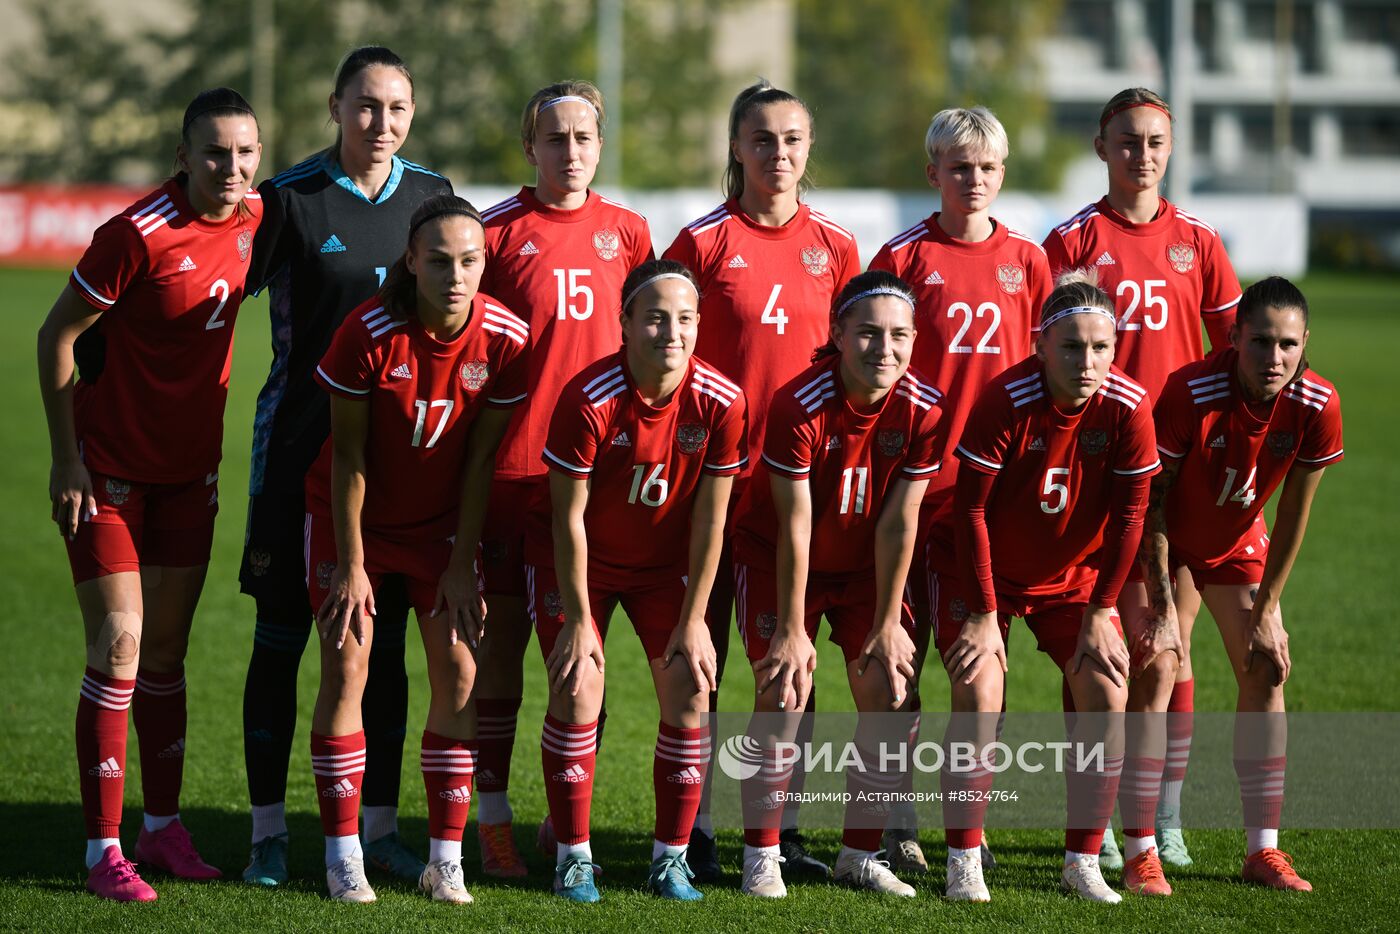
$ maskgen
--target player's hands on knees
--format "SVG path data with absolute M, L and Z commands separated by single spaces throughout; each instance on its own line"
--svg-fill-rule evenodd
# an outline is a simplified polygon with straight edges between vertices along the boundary
M 999 664 L 1003 673 L 1008 670 L 1005 642 L 1001 633 L 997 614 L 995 610 L 987 613 L 972 613 L 965 622 L 959 636 L 943 655 L 942 659 L 951 681 L 972 684 L 984 665 L 993 662 Z
M 328 595 L 317 612 L 317 626 L 322 640 L 334 637 L 336 649 L 342 648 L 348 634 L 353 634 L 358 645 L 363 646 L 370 626 L 370 618 L 376 614 L 373 590 L 362 564 L 341 563 L 337 565 L 330 582 Z
M 893 700 L 891 708 L 896 709 L 902 705 L 909 685 L 915 676 L 914 662 L 915 646 L 907 631 L 896 621 L 891 624 L 882 624 L 874 628 L 862 648 L 856 675 L 863 677 L 870 661 L 876 661 L 882 665 L 889 682 Z
M 436 618 L 445 613 L 448 626 L 448 643 L 455 646 L 460 637 L 473 649 L 478 649 L 484 629 L 486 606 L 483 598 L 477 587 L 477 576 L 469 569 L 463 571 L 450 565 L 440 579 L 431 616 Z
M 51 516 L 59 528 L 60 533 L 71 539 L 76 536 L 80 522 L 97 515 L 97 507 L 89 472 L 81 460 L 70 463 L 54 462 L 51 468 L 49 490 L 52 507 Z
M 811 675 L 815 668 L 816 660 L 815 648 L 804 628 L 791 631 L 780 628 L 771 640 L 767 654 L 754 665 L 758 693 L 762 693 L 776 686 L 779 710 L 793 710 L 805 707 L 811 688 Z
M 672 633 L 662 656 L 664 668 L 668 668 L 676 655 L 683 655 L 688 665 L 697 691 L 708 693 L 718 690 L 716 651 L 706 621 L 702 618 L 683 621 L 676 626 Z
M 1130 662 L 1128 650 L 1113 622 L 1113 607 L 1101 607 L 1089 605 L 1085 610 L 1076 649 L 1071 664 L 1071 673 L 1078 673 L 1086 658 L 1096 662 L 1118 687 L 1126 686 L 1130 668 Z
M 604 669 L 602 645 L 591 622 L 586 619 L 580 622 L 566 622 L 556 639 L 555 644 L 546 661 L 552 693 L 566 692 L 571 696 L 576 696 L 582 687 L 587 663 L 591 661 L 601 676 Z
M 1259 655 L 1274 666 L 1276 676 L 1272 683 L 1276 686 L 1281 686 L 1286 682 L 1291 672 L 1291 659 L 1288 646 L 1288 636 L 1283 624 L 1281 609 L 1277 604 L 1271 607 L 1265 607 L 1257 601 L 1252 616 L 1252 630 L 1246 656 L 1245 672 L 1251 671 L 1254 665 L 1260 663 Z
M 1157 658 L 1168 652 L 1175 653 L 1177 666 L 1184 664 L 1184 652 L 1179 624 L 1173 601 L 1167 599 L 1163 612 L 1150 612 L 1139 622 L 1139 630 L 1132 636 L 1130 650 L 1131 675 L 1135 677 L 1142 674 Z

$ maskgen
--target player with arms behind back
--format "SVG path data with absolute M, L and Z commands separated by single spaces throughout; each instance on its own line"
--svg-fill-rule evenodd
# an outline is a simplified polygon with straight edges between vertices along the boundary
M 947 439 L 958 438 L 982 386 L 1030 353 L 1032 332 L 1041 307 L 1052 286 L 1044 251 L 1036 242 L 991 217 L 991 207 L 1002 185 L 1009 148 L 1005 130 L 989 109 L 976 107 L 940 111 L 932 120 L 925 137 L 928 182 L 940 192 L 940 209 L 884 245 L 871 263 L 871 269 L 886 269 L 909 283 L 917 301 L 916 324 L 920 334 L 910 364 L 943 394 Z M 931 626 L 926 553 L 927 534 L 939 509 L 950 507 L 959 462 L 941 455 L 942 469 L 930 480 L 920 516 L 920 535 L 909 589 L 916 626 L 916 671 L 922 671 Z M 896 805 L 883 845 L 895 870 L 928 871 L 918 842 L 912 806 Z M 914 704 L 919 707 L 916 676 Z
M 1281 610 L 1282 592 L 1301 547 L 1312 503 L 1324 469 L 1344 458 L 1339 395 L 1332 384 L 1307 367 L 1308 308 L 1304 295 L 1288 280 L 1271 276 L 1245 289 L 1227 347 L 1172 374 L 1156 407 L 1157 444 L 1165 467 L 1152 484 L 1151 505 L 1142 544 L 1144 575 L 1152 605 L 1171 609 L 1170 569 L 1183 564 L 1219 627 L 1238 685 L 1235 766 L 1240 785 L 1247 839 L 1243 878 L 1248 882 L 1286 890 L 1311 891 L 1278 846 L 1287 738 L 1283 687 L 1292 666 Z M 1272 539 L 1264 526 L 1263 508 L 1281 484 Z
M 1114 604 L 1136 553 L 1151 475 L 1159 469 L 1146 391 L 1114 367 L 1115 332 L 1112 300 L 1094 284 L 1092 270 L 1064 274 L 1043 307 L 1035 355 L 1007 370 L 982 390 L 955 451 L 962 462 L 949 527 L 935 527 L 934 638 L 951 682 L 955 726 L 974 735 L 950 737 L 985 749 L 994 739 L 1003 701 L 1010 618 L 1020 615 L 1060 671 L 1075 710 L 1092 714 L 1123 713 L 1127 695 L 1128 657 Z M 1071 741 L 1106 744 L 1098 765 L 1067 756 L 1068 823 L 1062 886 L 1082 898 L 1114 904 L 1122 899 L 1105 884 L 1097 862 L 1100 841 L 1113 807 L 1122 759 L 1122 727 L 1101 717 L 1079 717 Z M 984 767 L 968 772 L 943 771 L 944 813 L 950 860 L 947 895 L 950 900 L 989 901 L 978 850 L 993 772 Z
M 409 135 L 415 110 L 414 83 L 405 63 L 388 48 L 368 46 L 350 50 L 338 66 L 327 106 L 337 127 L 336 143 L 260 185 L 269 214 L 256 239 L 249 285 L 253 290 L 269 287 L 274 361 L 258 398 L 250 474 L 250 503 L 240 579 L 241 589 L 256 600 L 256 624 L 243 697 L 244 752 L 252 814 L 252 852 L 242 878 L 255 885 L 272 886 L 286 882 L 288 839 L 285 804 L 288 765 L 297 719 L 297 674 L 316 608 L 307 601 L 304 556 L 305 477 L 329 433 L 330 400 L 314 378 L 315 369 L 346 314 L 375 293 L 402 252 L 411 215 L 427 197 L 452 192 L 449 181 L 397 155 Z M 367 761 L 364 789 L 364 834 L 369 864 L 413 882 L 421 875 L 423 861 L 400 842 L 396 826 L 409 685 L 403 659 L 408 607 L 402 580 L 394 575 L 380 587 L 374 657 L 365 706 Z
M 482 288 L 522 314 L 530 325 L 529 400 L 521 407 L 501 449 L 483 536 L 486 593 L 493 623 L 481 648 L 481 669 L 474 697 L 480 732 L 478 828 L 483 869 L 489 876 L 520 877 L 527 872 L 512 836 L 513 815 L 507 796 L 517 717 L 523 692 L 522 665 L 531 630 L 526 601 L 523 516 L 548 483 L 541 455 L 561 387 L 582 368 L 616 349 L 622 336 L 613 309 L 619 306 L 627 272 L 653 257 L 649 228 L 643 216 L 590 190 L 603 144 L 604 100 L 590 82 L 569 79 L 540 89 L 529 99 L 522 116 L 521 139 L 526 159 L 535 169 L 535 184 L 485 211 L 488 262 Z M 553 853 L 552 830 L 546 822 L 540 837 Z
M 813 365 L 778 390 L 769 409 L 762 461 L 738 511 L 734 546 L 738 622 L 755 678 L 754 733 L 765 754 L 762 767 L 741 785 L 746 825 L 742 892 L 759 897 L 783 898 L 779 828 L 794 767 L 776 759 L 775 743 L 793 741 L 801 717 L 784 717 L 770 726 L 761 713 L 787 712 L 800 715 L 807 703 L 816 656 L 813 640 L 823 614 L 831 625 L 830 639 L 842 649 L 852 695 L 861 717 L 856 741 L 864 768 L 847 770 L 848 801 L 842 847 L 834 868 L 837 882 L 898 897 L 916 894 L 876 857 L 885 819 L 884 805 L 862 800 L 859 793 L 895 792 L 903 779 L 875 755 L 889 711 L 908 711 L 913 675 L 913 623 L 902 595 L 915 544 L 919 506 L 943 445 L 940 393 L 908 367 L 915 338 L 913 297 L 901 279 L 878 269 L 855 276 L 836 296 L 830 320 L 830 340 L 815 352 Z M 883 736 L 891 744 L 906 737 Z
M 800 200 L 811 184 L 804 175 L 814 139 L 813 117 L 805 103 L 795 95 L 761 81 L 741 91 L 732 104 L 729 119 L 729 150 L 724 177 L 725 203 L 682 229 L 664 255 L 694 271 L 701 290 L 701 311 L 707 322 L 696 350 L 741 385 L 749 401 L 749 448 L 760 451 L 768 404 L 777 388 L 807 368 L 811 349 L 827 339 L 832 298 L 860 268 L 856 242 L 850 233 Z M 731 554 L 726 550 L 708 614 L 722 675 L 729 644 L 729 624 L 734 602 Z M 783 870 L 792 876 L 825 879 L 830 870 L 807 854 L 796 828 L 797 807 L 792 807 L 783 836 Z M 719 881 L 720 871 L 707 804 L 702 802 L 690 859 L 700 881 Z M 736 482 L 734 503 L 742 498 L 749 476 L 747 468 Z
M 1166 101 L 1146 88 L 1129 88 L 1115 95 L 1103 108 L 1093 147 L 1107 168 L 1108 194 L 1052 231 L 1044 243 L 1054 274 L 1070 268 L 1096 268 L 1101 286 L 1115 299 L 1118 337 L 1115 365 L 1157 399 L 1169 373 L 1204 356 L 1201 334 L 1203 324 L 1214 349 L 1225 347 L 1241 287 L 1217 231 L 1161 196 L 1161 186 L 1172 150 L 1172 117 Z M 1167 712 L 1167 746 L 1158 750 L 1148 736 L 1129 738 L 1130 745 L 1147 742 L 1130 764 L 1134 780 L 1124 785 L 1155 787 L 1158 779 L 1150 764 L 1165 755 L 1165 780 L 1155 822 L 1163 860 L 1171 865 L 1188 866 L 1191 860 L 1180 830 L 1180 792 L 1189 755 L 1195 689 L 1190 661 L 1190 634 L 1199 603 L 1189 582 L 1178 596 L 1179 641 L 1173 633 L 1163 633 L 1162 652 L 1134 667 L 1128 711 Z M 1134 568 L 1121 596 L 1122 621 L 1131 639 L 1154 628 L 1144 590 Z M 1124 863 L 1110 830 L 1104 839 L 1103 866 L 1117 869 Z M 1152 719 L 1132 718 L 1134 726 L 1150 724 Z
M 737 386 L 693 354 L 699 322 L 699 294 L 689 270 L 670 260 L 645 262 L 627 276 L 621 308 L 623 348 L 587 366 L 563 387 L 542 456 L 549 469 L 549 499 L 533 512 L 527 547 L 531 606 L 551 683 L 540 751 L 546 792 L 557 841 L 556 893 L 574 902 L 598 901 L 588 827 L 603 687 L 602 632 L 616 606 L 622 605 L 643 643 L 660 708 L 653 774 L 656 812 L 649 889 L 666 899 L 697 900 L 702 894 L 691 885 L 686 852 L 710 757 L 709 698 L 715 682 L 715 653 L 704 616 L 719 560 L 730 487 L 746 461 L 745 398 Z
M 374 902 L 356 829 L 366 750 L 361 705 L 375 629 L 376 592 L 387 574 L 402 574 L 419 621 L 431 689 L 420 763 L 428 802 L 429 859 L 418 883 L 434 900 L 467 904 L 460 862 L 476 752 L 475 717 L 468 705 L 477 666 L 473 654 L 484 624 L 476 557 L 494 458 L 515 406 L 525 398 L 528 326 L 477 288 L 484 264 L 484 230 L 473 206 L 454 195 L 437 195 L 423 202 L 410 220 L 407 251 L 389 271 L 381 293 L 348 314 L 315 374 L 331 398 L 331 434 L 307 479 L 306 582 L 321 636 L 321 685 L 312 722 L 311 755 L 326 842 L 327 883 L 332 899 L 348 902 Z
M 152 901 L 157 895 L 123 855 L 119 838 L 130 708 L 140 747 L 145 812 L 135 851 L 137 860 L 185 879 L 214 879 L 221 873 L 201 859 L 179 817 L 187 716 L 184 662 L 195 611 L 207 571 L 218 499 L 217 483 L 235 320 L 242 298 L 254 234 L 261 219 L 262 200 L 250 190 L 261 153 L 257 120 L 242 96 L 226 87 L 199 93 L 184 113 L 175 177 L 100 227 L 38 333 L 39 375 L 53 457 L 50 485 L 54 519 L 65 539 L 85 631 L 86 664 L 76 719 L 79 782 L 87 836 L 88 890 L 116 901 Z

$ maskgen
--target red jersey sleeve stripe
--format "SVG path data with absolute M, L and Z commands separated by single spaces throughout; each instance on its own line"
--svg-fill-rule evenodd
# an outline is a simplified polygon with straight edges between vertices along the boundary
M 614 380 L 622 375 L 622 367 L 618 365 L 609 369 L 588 383 L 583 388 L 583 393 L 591 398 L 598 392 L 610 387 L 602 384 L 611 384 Z
M 1236 295 L 1233 299 L 1221 305 L 1202 309 L 1202 313 L 1210 314 L 1222 312 L 1236 306 L 1240 301 L 1242 297 L 1242 292 L 1240 295 Z
M 377 338 L 392 330 L 403 326 L 406 322 L 394 320 L 390 320 L 375 327 L 369 331 L 370 337 Z
M 718 209 L 703 217 L 691 223 L 687 228 L 693 236 L 704 232 L 721 223 L 729 217 L 728 209 L 721 205 Z
M 584 475 L 592 474 L 592 467 L 586 467 L 572 464 L 560 458 L 552 453 L 547 446 L 543 448 L 543 454 L 546 459 L 566 472 Z
M 853 234 L 829 218 L 814 210 L 809 213 L 813 220 L 825 227 L 839 234 L 848 240 L 854 240 Z
M 322 367 L 317 365 L 317 374 L 328 384 L 338 390 L 345 393 L 358 396 L 364 396 L 370 393 L 370 389 L 354 389 L 339 383 L 327 374 Z
M 693 382 L 693 387 L 696 392 L 710 397 L 715 399 L 727 407 L 731 405 L 736 400 L 736 396 L 728 395 L 721 389 L 712 385 L 699 380 Z
M 799 468 L 789 466 L 776 461 L 764 453 L 762 456 L 763 462 L 775 470 L 787 476 L 798 478 L 806 477 L 810 472 L 811 467 Z
M 1002 470 L 1002 464 L 997 463 L 978 456 L 969 451 L 961 445 L 958 445 L 955 450 L 959 457 L 985 469 L 989 471 L 996 472 Z
M 1301 388 L 1305 388 L 1311 391 L 1324 401 L 1332 396 L 1332 390 L 1327 387 L 1309 380 L 1305 377 L 1299 379 L 1297 385 Z
M 895 395 L 906 399 L 915 406 L 926 411 L 931 411 L 933 406 L 932 401 L 923 397 L 915 390 L 909 387 L 902 386 L 895 391 Z
M 83 278 L 75 267 L 72 272 L 72 276 L 76 283 L 94 300 L 104 306 L 110 307 L 116 303 L 116 299 L 110 299 L 104 296 Z
M 1113 473 L 1120 476 L 1136 476 L 1156 470 L 1162 465 L 1159 459 L 1146 466 L 1138 468 L 1120 469 L 1114 469 Z
M 1008 236 L 1025 242 L 1033 246 L 1043 254 L 1045 254 L 1045 250 L 1041 244 L 1027 235 L 1008 227 L 1007 232 Z
M 1062 237 L 1072 232 L 1082 226 L 1098 213 L 1095 205 L 1091 204 L 1057 228 L 1056 230 Z
M 1202 228 L 1208 231 L 1214 236 L 1219 236 L 1215 228 L 1203 220 L 1177 207 L 1175 212 L 1180 218 L 1188 223 Z
M 727 389 L 737 396 L 741 391 L 739 386 L 721 374 L 702 365 L 696 364 L 695 371 L 697 374 L 704 377 L 711 382 L 716 384 L 721 388 Z
M 895 252 L 904 247 L 921 239 L 927 232 L 926 224 L 921 221 L 904 231 L 888 242 L 886 246 L 891 252 Z
M 520 204 L 518 196 L 512 196 L 512 197 L 493 206 L 488 208 L 482 215 L 483 221 L 488 221 L 497 216 L 508 212 Z
M 743 457 L 738 461 L 731 464 L 715 464 L 705 463 L 703 466 L 705 470 L 716 472 L 723 471 L 727 472 L 732 471 L 737 471 L 747 466 L 749 461 L 747 457 Z
M 1344 449 L 1339 449 L 1335 452 L 1318 459 L 1310 459 L 1298 457 L 1296 459 L 1298 463 L 1314 466 L 1326 464 L 1342 458 L 1344 454 Z
M 1101 392 L 1105 398 L 1114 400 L 1119 402 L 1131 410 L 1135 410 L 1141 399 L 1125 395 L 1106 385 Z
M 936 403 L 941 401 L 942 397 L 942 393 L 935 387 L 925 384 L 913 375 L 907 372 L 903 378 L 903 380 L 921 395 L 927 397 Z
M 912 476 L 919 477 L 935 474 L 941 470 L 941 462 L 936 462 L 927 466 L 906 466 L 902 468 L 904 473 Z
M 514 397 L 502 398 L 489 397 L 485 400 L 489 403 L 497 405 L 512 405 L 520 402 L 527 398 L 528 393 L 522 393 Z
M 1159 454 L 1174 460 L 1180 460 L 1186 456 L 1185 452 L 1180 453 L 1172 451 L 1163 447 L 1159 444 L 1157 448 Z

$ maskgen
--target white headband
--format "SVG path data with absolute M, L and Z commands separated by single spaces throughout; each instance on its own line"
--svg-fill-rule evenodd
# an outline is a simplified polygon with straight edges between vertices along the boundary
M 699 293 L 691 279 L 681 273 L 667 272 L 655 275 L 645 280 L 634 288 L 624 299 L 621 307 L 625 311 L 635 297 L 645 288 L 659 281 L 669 279 L 678 279 L 684 281 L 694 289 L 698 299 Z
M 546 101 L 539 106 L 537 113 L 549 108 L 563 103 L 572 102 L 582 103 L 588 107 L 594 114 L 596 120 L 600 119 L 599 111 L 593 103 L 585 98 L 579 96 L 569 95 L 565 95 Z
M 912 311 L 915 307 L 914 300 L 909 294 L 897 288 L 886 286 L 880 286 L 859 292 L 847 300 L 838 307 L 834 315 L 835 319 L 839 320 L 849 307 L 855 303 L 866 298 L 881 295 L 887 295 L 898 298 L 909 304 Z
M 1098 306 L 1082 306 L 1074 306 L 1057 311 L 1041 322 L 1039 326 L 1042 333 L 1061 319 L 1078 314 L 1097 314 L 1106 317 L 1116 325 L 1117 320 L 1113 312 Z

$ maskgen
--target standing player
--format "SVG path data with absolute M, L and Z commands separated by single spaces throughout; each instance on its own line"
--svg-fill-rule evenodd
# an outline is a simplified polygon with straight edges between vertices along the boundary
M 1201 333 L 1203 323 L 1213 348 L 1225 347 L 1241 288 L 1217 231 L 1161 197 L 1161 185 L 1172 149 L 1172 117 L 1165 101 L 1147 88 L 1130 88 L 1114 96 L 1103 108 L 1094 148 L 1108 170 L 1108 194 L 1051 232 L 1045 242 L 1052 272 L 1093 266 L 1104 289 L 1115 298 L 1118 338 L 1115 364 L 1157 399 L 1169 373 L 1203 356 Z M 1189 638 L 1199 603 L 1188 583 L 1178 595 L 1179 649 L 1161 655 L 1132 679 L 1129 711 L 1168 711 L 1168 748 L 1146 751 L 1146 763 L 1165 756 L 1166 771 L 1156 823 L 1162 858 L 1170 865 L 1187 866 L 1191 860 L 1180 831 L 1180 793 L 1189 754 L 1194 693 Z M 1134 573 L 1123 595 L 1124 622 L 1130 635 L 1151 630 L 1158 618 L 1149 613 L 1145 590 Z M 1115 869 L 1123 863 L 1110 831 L 1104 842 L 1104 865 Z M 1129 763 L 1138 784 L 1156 787 L 1158 774 Z
M 288 761 L 295 729 L 297 673 L 315 608 L 308 604 L 303 553 L 304 480 L 329 431 L 329 402 L 312 376 L 335 331 L 350 310 L 375 293 L 403 249 L 409 218 L 426 197 L 452 191 L 447 180 L 396 156 L 408 134 L 414 113 L 413 81 L 404 62 L 388 48 L 364 47 L 350 51 L 337 70 L 328 108 L 338 127 L 336 143 L 260 186 L 269 215 L 256 241 L 249 286 L 255 290 L 270 284 L 274 357 L 268 379 L 258 398 L 251 469 L 248 523 L 240 578 L 242 589 L 256 599 L 257 621 L 244 694 L 245 758 L 252 812 L 252 856 L 242 877 L 254 885 L 285 883 L 288 840 L 285 807 Z M 365 837 L 370 863 L 405 878 L 417 879 L 423 862 L 399 842 L 396 821 L 408 686 L 402 657 L 408 608 L 401 581 L 392 577 L 380 591 L 378 629 L 365 707 L 368 760 L 365 784 Z
M 943 110 L 933 117 L 925 138 L 928 182 L 940 192 L 940 209 L 884 245 L 871 263 L 871 268 L 888 270 L 909 283 L 916 297 L 916 324 L 922 337 L 913 350 L 912 364 L 943 395 L 947 438 L 958 439 L 979 391 L 995 376 L 1030 353 L 1033 326 L 1052 284 L 1044 251 L 1036 242 L 991 217 L 990 210 L 1003 182 L 1009 146 L 1004 128 L 987 108 L 976 108 Z M 912 807 L 905 807 L 882 843 L 895 870 L 928 871 L 913 823 Z M 950 506 L 958 462 L 939 454 L 945 467 L 930 480 L 921 512 L 916 567 L 925 564 L 927 533 L 938 510 Z M 930 633 L 928 570 L 909 576 L 916 629 L 916 673 L 913 702 L 918 711 L 917 672 L 921 672 Z
M 914 298 L 902 281 L 885 271 L 870 271 L 849 280 L 834 302 L 828 343 L 817 350 L 812 366 L 776 391 L 764 437 L 763 462 L 737 513 L 734 550 L 739 625 L 755 678 L 755 712 L 802 711 L 806 704 L 816 659 L 813 640 L 823 614 L 831 623 L 831 640 L 842 648 L 855 705 L 862 714 L 908 709 L 913 671 L 912 619 L 902 597 L 915 542 L 919 507 L 944 442 L 939 393 L 908 367 L 914 339 Z M 892 791 L 902 781 L 873 760 L 879 717 L 863 718 L 857 738 L 865 768 L 848 770 L 847 790 L 852 796 L 835 873 L 837 881 L 876 892 L 913 897 L 915 890 L 895 877 L 876 854 L 883 828 L 869 819 L 879 810 L 856 803 L 858 791 Z M 749 895 L 776 898 L 787 895 L 780 872 L 779 825 L 792 770 L 782 771 L 769 755 L 759 772 L 744 782 L 745 848 L 742 890 Z
M 1247 838 L 1244 881 L 1286 890 L 1311 891 L 1278 846 L 1286 754 L 1284 687 L 1292 666 L 1281 610 L 1282 592 L 1302 544 L 1312 502 L 1325 467 L 1343 460 L 1341 405 L 1334 386 L 1308 368 L 1305 352 L 1309 334 L 1307 301 L 1287 279 L 1271 277 L 1249 286 L 1240 302 L 1230 346 L 1174 373 L 1156 407 L 1157 443 L 1164 460 L 1164 471 L 1155 479 L 1142 550 L 1150 597 L 1155 602 L 1170 604 L 1169 570 L 1184 564 L 1219 627 L 1239 688 L 1235 753 Z M 1264 527 L 1263 507 L 1282 484 L 1272 538 Z
M 649 887 L 664 899 L 697 900 L 703 896 L 691 884 L 685 853 L 710 756 L 708 698 L 715 681 L 715 653 L 704 615 L 719 560 L 732 477 L 746 464 L 745 402 L 742 390 L 694 355 L 700 296 L 689 270 L 671 260 L 645 262 L 626 277 L 621 316 L 624 348 L 586 366 L 561 392 L 542 457 L 549 466 L 550 519 L 537 514 L 529 539 L 529 596 L 552 686 L 542 736 L 542 763 L 551 819 L 558 838 L 555 892 L 572 901 L 598 901 L 588 830 L 604 663 L 601 633 L 619 602 L 643 641 L 661 710 L 653 773 L 656 813 Z
M 729 151 L 724 177 L 725 203 L 682 230 L 664 255 L 695 271 L 702 297 L 700 310 L 708 322 L 696 351 L 732 377 L 743 389 L 749 402 L 749 448 L 760 451 L 768 404 L 777 388 L 806 368 L 811 349 L 827 339 L 832 298 L 859 269 L 858 247 L 851 233 L 800 201 L 810 184 L 804 175 L 814 136 L 812 114 L 801 99 L 762 80 L 740 92 L 730 108 Z M 725 550 L 708 617 L 722 676 L 729 643 L 728 622 L 733 611 L 732 556 Z M 692 863 L 700 881 L 718 881 L 721 872 L 708 813 L 708 784 L 692 840 Z M 792 807 L 783 836 L 784 870 L 797 876 L 828 878 L 830 869 L 807 854 L 796 826 L 797 808 Z M 748 481 L 747 469 L 736 482 L 734 502 L 740 501 Z M 709 709 L 717 709 L 717 688 Z
M 642 216 L 590 190 L 603 144 L 604 103 L 600 92 L 587 81 L 569 80 L 542 88 L 526 103 L 520 132 L 526 160 L 535 168 L 535 185 L 485 211 L 488 262 L 482 288 L 521 313 L 530 325 L 529 400 L 522 406 L 500 451 L 483 537 L 486 592 L 493 623 L 481 648 L 481 670 L 474 698 L 480 731 L 478 828 L 484 873 L 501 878 L 520 877 L 527 873 L 512 836 L 512 813 L 507 794 L 517 716 L 522 696 L 522 665 L 530 634 L 524 572 L 522 517 L 547 484 L 541 456 L 555 404 L 563 385 L 586 365 L 616 350 L 622 333 L 610 310 L 619 306 L 627 272 L 653 257 L 649 227 Z
M 307 479 L 306 581 L 321 637 L 321 685 L 312 722 L 311 755 L 326 841 L 327 883 L 332 899 L 349 902 L 374 902 L 356 829 L 366 749 L 360 708 L 375 630 L 376 591 L 385 574 L 403 574 L 422 634 L 431 691 L 420 762 L 427 793 L 430 855 L 418 885 L 435 900 L 468 904 L 460 863 L 462 834 L 467 820 L 476 747 L 474 713 L 468 707 L 476 666 L 472 652 L 480 637 L 486 610 L 480 598 L 476 561 L 494 457 L 515 405 L 525 396 L 528 326 L 477 288 L 484 266 L 484 229 L 475 208 L 453 195 L 436 195 L 423 202 L 410 220 L 407 252 L 388 272 L 381 293 L 347 315 L 315 373 L 331 398 L 331 434 Z
M 145 815 L 135 851 L 137 860 L 185 879 L 214 879 L 221 873 L 201 859 L 179 817 L 187 716 L 184 664 L 191 626 L 210 558 L 234 324 L 243 294 L 253 238 L 262 214 L 261 198 L 249 190 L 262 153 L 256 118 L 243 97 L 227 87 L 201 92 L 185 110 L 174 178 L 101 226 L 38 333 L 39 372 L 53 459 L 50 482 L 53 517 L 65 539 L 85 630 L 86 664 L 75 725 L 82 805 L 87 831 L 88 889 L 116 901 L 152 901 L 158 896 L 123 855 L 119 837 L 126 760 L 127 710 L 132 711 L 140 747 Z M 75 357 L 81 372 L 74 386 Z
M 1063 275 L 1043 307 L 1036 353 L 994 379 L 979 396 L 955 452 L 962 462 L 950 523 L 935 529 L 934 638 L 950 678 L 954 713 L 978 722 L 978 744 L 983 747 L 995 737 L 995 727 L 984 724 L 1002 710 L 1010 617 L 1020 615 L 1064 676 L 1076 710 L 1085 713 L 1124 712 L 1129 661 L 1115 605 L 1138 546 L 1150 477 L 1159 469 L 1146 391 L 1114 367 L 1115 325 L 1112 300 L 1095 286 L 1092 271 Z M 1098 768 L 1070 758 L 1067 779 L 1069 813 L 1062 887 L 1088 900 L 1115 904 L 1122 898 L 1105 884 L 1098 865 L 1099 842 L 1112 811 L 1122 760 L 1122 733 L 1096 729 L 1096 718 L 1080 717 L 1072 740 L 1107 744 Z M 946 895 L 952 900 L 989 901 L 978 851 L 992 772 L 956 773 L 945 769 L 941 776 L 950 866 Z

